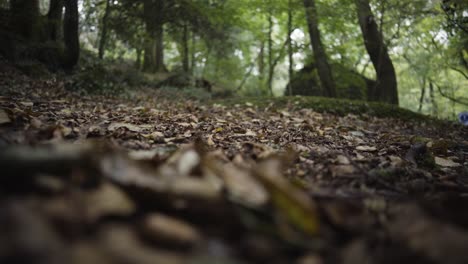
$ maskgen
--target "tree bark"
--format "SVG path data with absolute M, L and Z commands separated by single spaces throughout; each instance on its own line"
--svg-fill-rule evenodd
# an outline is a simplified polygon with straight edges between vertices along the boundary
M 47 15 L 47 19 L 48 29 L 47 31 L 48 35 L 48 39 L 51 41 L 57 42 L 61 38 L 62 20 L 63 4 L 63 0 L 50 0 L 49 7 L 49 11 Z
M 98 53 L 99 59 L 103 59 L 104 57 L 106 41 L 107 41 L 108 21 L 109 13 L 110 15 L 111 0 L 106 0 L 106 5 L 104 14 L 102 20 L 102 26 L 100 39 L 99 44 Z
M 79 40 L 79 21 L 78 4 L 78 0 L 66 0 L 65 3 L 64 28 L 64 41 L 66 50 L 65 59 L 63 65 L 65 70 L 72 70 L 74 66 L 78 63 L 80 51 Z
M 304 4 L 309 32 L 311 42 L 315 61 L 317 68 L 320 81 L 324 90 L 325 95 L 328 97 L 336 97 L 336 88 L 335 83 L 333 79 L 332 73 L 326 54 L 325 50 L 322 43 L 318 23 L 318 16 L 316 7 L 315 0 L 304 0 Z
M 429 90 L 430 98 L 432 106 L 432 115 L 437 117 L 438 115 L 438 107 L 437 103 L 435 99 L 434 86 L 433 82 L 431 81 L 429 84 Z
M 263 40 L 261 40 L 260 47 L 260 49 L 258 57 L 258 65 L 259 79 L 259 83 L 261 86 L 261 88 L 263 88 L 265 84 L 264 82 L 265 64 L 265 41 Z
M 375 69 L 377 78 L 377 84 L 374 91 L 372 91 L 370 100 L 375 100 L 398 105 L 399 101 L 398 98 L 397 81 L 394 67 L 381 33 L 379 30 L 370 6 L 369 0 L 355 0 L 358 18 L 365 46 Z
M 273 16 L 272 11 L 271 2 L 270 0 L 270 5 L 268 9 L 268 61 L 268 74 L 269 72 L 267 86 L 270 95 L 273 95 L 273 49 L 273 40 L 272 36 L 273 32 Z
M 17 35 L 23 38 L 28 41 L 36 41 L 39 37 L 38 33 L 40 28 L 39 21 L 40 16 L 39 11 L 39 0 L 11 0 L 10 4 L 11 8 L 12 16 L 11 25 Z
M 288 61 L 289 59 L 288 71 L 289 83 L 290 83 L 293 77 L 293 51 L 291 35 L 292 33 L 292 22 L 293 16 L 292 11 L 292 0 L 288 0 L 288 21 L 287 25 L 288 29 L 288 37 L 287 42 L 288 48 Z M 288 95 L 291 96 L 292 94 L 292 86 L 288 84 L 287 90 L 288 88 Z
M 190 53 L 191 51 L 190 69 L 190 73 L 193 74 L 195 73 L 196 61 L 196 38 L 195 33 L 193 30 L 191 33 L 191 48 Z
M 422 110 L 423 105 L 424 101 L 426 85 L 426 78 L 423 78 L 421 82 L 421 92 L 419 102 L 418 112 L 421 112 Z
M 143 70 L 149 72 L 153 72 L 155 63 L 155 35 L 154 31 L 155 26 L 155 22 L 152 16 L 153 10 L 153 4 L 151 0 L 144 0 L 144 16 L 146 31 L 147 35 L 145 39 L 144 50 L 144 59 Z
M 184 23 L 183 27 L 182 46 L 182 60 L 183 70 L 185 73 L 189 73 L 190 72 L 189 59 L 189 34 L 188 27 L 187 23 Z
M 164 64 L 164 45 L 163 36 L 164 32 L 163 28 L 164 22 L 164 9 L 164 0 L 145 0 L 144 5 L 144 14 L 146 29 L 148 37 L 145 44 L 144 70 L 150 72 L 162 72 L 166 71 Z
M 138 70 L 142 69 L 141 68 L 141 58 L 142 50 L 141 48 L 137 48 L 136 50 L 137 58 L 136 56 L 135 67 Z
M 158 72 L 167 72 L 167 70 L 164 64 L 164 31 L 162 22 L 157 24 L 156 36 L 155 47 L 155 60 L 156 58 L 155 65 L 155 71 Z

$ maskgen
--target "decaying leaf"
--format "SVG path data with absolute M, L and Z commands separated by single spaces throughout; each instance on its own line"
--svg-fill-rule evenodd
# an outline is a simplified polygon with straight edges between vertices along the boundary
M 143 125 L 145 126 L 139 125 L 141 126 L 131 124 L 129 123 L 122 123 L 116 122 L 118 123 L 113 123 L 109 125 L 108 130 L 110 131 L 114 131 L 117 129 L 121 128 L 125 128 L 133 132 L 139 132 L 152 127 L 149 125 Z
M 121 190 L 112 184 L 104 183 L 98 188 L 85 194 L 86 205 L 87 205 L 85 209 L 86 213 L 86 218 L 90 221 L 95 221 L 102 217 L 107 216 L 129 216 L 134 213 L 136 209 L 133 201 Z
M 202 237 L 199 231 L 194 226 L 179 219 L 160 214 L 150 214 L 144 218 L 141 229 L 143 236 L 151 240 L 168 246 L 183 247 L 192 247 L 199 243 Z
M 355 148 L 357 149 L 356 150 L 367 152 L 373 152 L 377 151 L 377 148 L 376 147 L 366 146 L 359 146 Z
M 435 163 L 440 166 L 443 167 L 459 167 L 462 165 L 458 163 L 453 161 L 453 160 L 441 158 L 442 157 L 435 157 Z
M 303 192 L 292 185 L 285 179 L 281 173 L 282 164 L 279 159 L 269 159 L 259 164 L 255 171 L 255 174 L 269 192 L 273 203 L 278 210 L 280 214 L 282 214 L 295 226 L 309 235 L 318 235 L 320 223 L 317 207 L 314 201 Z
M 230 197 L 235 201 L 241 203 L 246 206 L 255 208 L 259 208 L 265 205 L 269 198 L 269 196 L 265 189 L 253 176 L 251 172 L 231 164 L 226 164 L 224 165 L 217 161 L 210 159 L 205 159 L 204 164 L 209 172 L 213 173 L 222 179 Z
M 11 123 L 11 120 L 5 110 L 1 109 L 0 110 L 0 125 Z

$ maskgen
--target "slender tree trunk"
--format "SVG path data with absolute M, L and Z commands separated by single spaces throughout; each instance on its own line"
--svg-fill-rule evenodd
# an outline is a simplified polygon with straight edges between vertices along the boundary
M 290 84 L 293 77 L 293 51 L 291 35 L 293 30 L 292 25 L 293 16 L 292 11 L 292 0 L 289 0 L 288 3 L 288 31 L 288 38 L 287 42 L 288 48 L 288 61 L 289 59 L 288 72 L 289 82 Z M 292 86 L 288 84 L 288 93 L 290 97 L 292 94 Z
M 190 73 L 193 74 L 195 73 L 196 61 L 196 39 L 195 32 L 192 31 L 191 34 L 191 48 L 190 53 L 191 51 L 190 65 Z
M 255 65 L 255 59 L 250 65 L 248 70 L 244 75 L 242 80 L 241 81 L 241 82 L 236 89 L 236 91 L 240 91 L 243 87 L 245 84 L 247 80 L 250 76 L 252 72 Z
M 183 70 L 185 73 L 189 73 L 190 72 L 189 63 L 189 34 L 188 27 L 187 23 L 184 23 L 183 27 L 182 46 L 182 58 Z
M 421 82 L 421 93 L 420 97 L 419 102 L 418 112 L 421 112 L 422 110 L 422 108 L 424 101 L 426 85 L 426 78 L 423 78 Z
M 104 57 L 106 43 L 107 39 L 108 23 L 108 18 L 110 13 L 111 1 L 112 0 L 106 0 L 106 5 L 104 14 L 102 20 L 102 26 L 100 40 L 99 44 L 98 53 L 99 59 L 103 59 Z
M 78 4 L 78 0 L 66 0 L 65 3 L 64 28 L 64 40 L 66 51 L 64 66 L 65 70 L 72 70 L 74 66 L 78 63 L 80 51 L 79 40 L 79 21 Z
M 156 34 L 155 49 L 155 60 L 156 58 L 155 64 L 155 68 L 156 72 L 167 72 L 167 70 L 164 64 L 164 31 L 162 22 L 157 24 Z
M 63 7 L 63 0 L 50 0 L 49 7 L 49 11 L 47 15 L 48 39 L 52 41 L 58 41 L 61 37 L 61 31 Z
M 355 0 L 359 22 L 366 49 L 370 57 L 375 69 L 377 77 L 377 85 L 375 88 L 375 93 L 370 93 L 374 96 L 370 100 L 376 100 L 398 105 L 399 101 L 398 98 L 397 81 L 394 67 L 381 33 L 379 30 L 370 6 L 369 0 Z
M 259 53 L 258 60 L 259 83 L 261 86 L 261 88 L 263 88 L 265 84 L 264 83 L 265 64 L 265 42 L 262 40 L 260 44 L 260 49 Z
M 142 69 L 141 68 L 141 60 L 142 50 L 141 48 L 137 48 L 136 51 L 136 55 L 137 55 L 135 64 L 135 68 L 138 70 Z
M 270 5 L 268 11 L 269 12 L 268 17 L 268 69 L 269 69 L 268 73 L 269 73 L 267 81 L 267 87 L 270 95 L 273 95 L 273 49 L 273 35 L 272 37 L 273 31 L 273 16 L 272 12 L 271 1 L 270 0 Z
M 324 90 L 325 95 L 329 97 L 336 97 L 336 88 L 335 83 L 333 79 L 332 72 L 327 58 L 326 53 L 321 40 L 319 28 L 318 23 L 318 16 L 316 8 L 315 0 L 304 0 L 304 5 L 306 12 L 307 22 L 309 30 L 309 34 L 311 41 L 312 47 L 320 81 Z
M 438 108 L 437 104 L 435 100 L 434 89 L 434 85 L 431 81 L 429 84 L 429 86 L 430 98 L 432 106 L 432 115 L 437 117 L 438 115 Z

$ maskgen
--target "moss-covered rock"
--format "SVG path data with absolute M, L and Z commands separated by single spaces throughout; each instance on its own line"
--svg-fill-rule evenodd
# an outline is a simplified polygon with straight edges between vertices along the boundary
M 209 92 L 211 92 L 212 88 L 212 84 L 207 80 L 202 78 L 197 78 L 192 75 L 185 73 L 178 73 L 180 74 L 175 74 L 167 79 L 160 82 L 155 86 L 158 87 L 162 87 L 185 88 L 200 88 L 205 90 Z
M 362 115 L 366 115 L 384 118 L 393 118 L 410 121 L 427 121 L 436 124 L 446 124 L 447 122 L 440 120 L 389 104 L 373 102 L 368 102 L 361 100 L 340 99 L 309 96 L 295 96 L 293 97 L 265 98 L 258 97 L 244 98 L 235 98 L 223 100 L 216 100 L 214 103 L 222 104 L 227 106 L 239 104 L 244 104 L 248 102 L 260 108 L 265 108 L 276 109 L 283 108 L 287 106 L 291 106 L 295 109 L 299 109 L 306 108 L 311 109 L 317 112 L 324 112 L 344 116 L 348 114 Z
M 375 86 L 375 81 L 369 79 L 352 70 L 349 69 L 339 64 L 335 63 L 331 65 L 333 75 L 336 85 L 337 94 L 339 98 L 356 99 L 366 100 L 368 88 Z M 309 63 L 295 75 L 292 81 L 288 85 L 292 85 L 292 94 L 295 95 L 318 96 L 324 96 L 324 92 L 320 84 L 320 82 L 316 67 L 314 63 Z

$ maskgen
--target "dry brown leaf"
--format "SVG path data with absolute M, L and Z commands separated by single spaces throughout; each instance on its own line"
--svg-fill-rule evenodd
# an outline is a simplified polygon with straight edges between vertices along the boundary
M 443 167 L 459 167 L 462 165 L 449 159 L 445 159 L 440 157 L 435 157 L 435 163 L 440 166 Z
M 1 109 L 0 110 L 0 125 L 11 123 L 11 120 L 5 110 Z
M 357 149 L 356 150 L 367 152 L 373 152 L 377 151 L 377 148 L 376 147 L 366 146 L 359 146 L 355 148 Z

